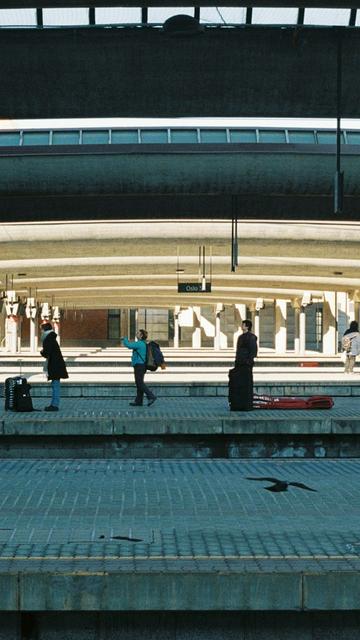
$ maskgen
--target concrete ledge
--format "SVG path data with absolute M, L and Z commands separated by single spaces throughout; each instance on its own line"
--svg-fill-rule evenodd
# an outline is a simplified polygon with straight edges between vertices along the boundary
M 360 397 L 360 381 L 352 384 L 347 381 L 326 383 L 308 382 L 293 383 L 268 381 L 254 384 L 254 392 L 261 395 L 286 396 L 304 397 L 314 395 L 329 395 L 335 397 Z M 220 382 L 164 382 L 160 383 L 151 380 L 149 384 L 154 392 L 158 397 L 190 398 L 205 397 L 228 397 L 228 383 Z M 115 383 L 75 382 L 62 382 L 62 396 L 69 398 L 102 398 L 109 399 L 134 398 L 134 382 Z M 45 398 L 49 396 L 49 383 L 43 382 L 34 382 L 30 380 L 32 388 L 31 394 L 35 398 Z M 4 396 L 3 383 L 0 383 L 0 395 Z

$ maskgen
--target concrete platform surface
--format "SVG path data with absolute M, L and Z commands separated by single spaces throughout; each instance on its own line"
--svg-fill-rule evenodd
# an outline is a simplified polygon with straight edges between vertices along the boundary
M 0 606 L 2 611 L 91 610 L 349 610 L 358 609 L 360 596 L 360 503 L 360 460 L 262 461 L 130 460 L 126 461 L 44 460 L 0 460 L 1 527 L 0 532 Z M 268 482 L 249 479 L 268 477 L 303 483 L 316 491 L 310 491 L 294 486 L 281 493 L 267 491 Z
M 27 413 L 19 413 L 1 410 L 0 415 L 0 436 L 31 435 L 97 435 L 106 436 L 128 434 L 136 435 L 145 434 L 239 434 L 270 433 L 336 434 L 360 434 L 360 397 L 339 397 L 334 399 L 334 407 L 326 410 L 270 410 L 258 409 L 248 412 L 230 412 L 226 397 L 166 397 L 159 397 L 151 407 L 147 407 L 146 400 L 143 406 L 136 407 L 130 406 L 128 398 L 62 398 L 59 412 L 52 413 L 41 411 L 49 402 L 49 398 L 34 398 L 33 403 L 39 411 Z

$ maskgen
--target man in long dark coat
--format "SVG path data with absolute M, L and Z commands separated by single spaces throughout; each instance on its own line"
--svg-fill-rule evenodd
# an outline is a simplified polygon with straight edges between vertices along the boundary
M 57 335 L 50 322 L 42 324 L 41 328 L 42 332 L 41 338 L 42 344 L 42 349 L 40 353 L 47 361 L 43 371 L 46 371 L 48 380 L 51 380 L 52 388 L 52 397 L 50 405 L 44 408 L 45 411 L 58 411 L 60 402 L 60 379 L 65 379 L 69 377 L 67 372 L 65 363 L 58 343 L 56 339 Z

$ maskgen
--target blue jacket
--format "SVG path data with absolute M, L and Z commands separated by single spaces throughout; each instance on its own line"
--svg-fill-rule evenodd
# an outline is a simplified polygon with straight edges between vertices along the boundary
M 131 361 L 132 366 L 139 364 L 146 364 L 147 345 L 144 340 L 133 341 L 135 342 L 129 341 L 126 336 L 123 340 L 123 345 L 128 348 L 133 350 Z

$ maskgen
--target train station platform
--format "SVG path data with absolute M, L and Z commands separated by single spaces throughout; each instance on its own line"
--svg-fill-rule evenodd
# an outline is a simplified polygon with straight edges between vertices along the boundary
M 1 460 L 0 596 L 2 612 L 85 611 L 224 611 L 267 611 L 278 612 L 349 611 L 358 609 L 360 590 L 359 484 L 360 462 L 356 460 L 195 460 L 159 461 L 139 459 L 126 461 L 83 460 Z M 307 485 L 312 491 L 293 485 L 285 492 L 274 493 L 265 489 L 272 484 L 263 477 L 272 477 Z

